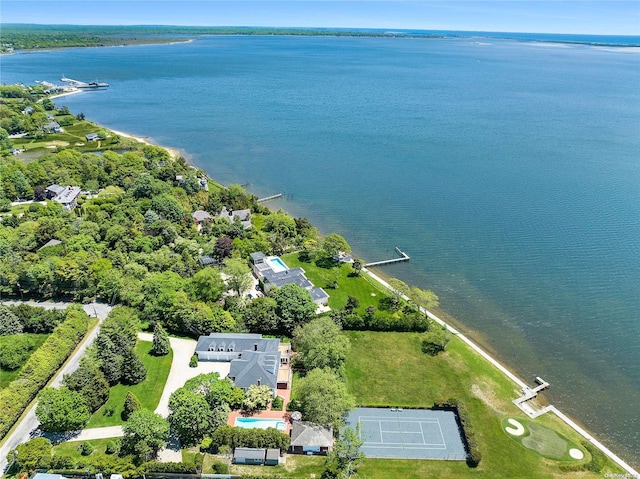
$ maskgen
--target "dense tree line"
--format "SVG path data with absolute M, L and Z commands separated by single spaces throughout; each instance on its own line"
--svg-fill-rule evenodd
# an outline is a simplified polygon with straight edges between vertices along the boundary
M 212 436 L 212 446 L 217 449 L 223 446 L 227 446 L 233 449 L 237 447 L 264 448 L 275 448 L 285 452 L 289 448 L 291 439 L 288 435 L 274 428 L 260 429 L 250 429 L 227 426 L 222 426 L 215 431 Z

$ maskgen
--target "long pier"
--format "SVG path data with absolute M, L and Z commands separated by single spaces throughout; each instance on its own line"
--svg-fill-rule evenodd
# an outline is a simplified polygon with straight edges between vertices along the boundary
M 260 203 L 268 201 L 279 198 L 283 196 L 283 193 L 280 193 L 272 195 L 262 198 L 258 199 L 257 202 Z
M 401 262 L 410 260 L 409 255 L 402 251 L 396 246 L 395 249 L 401 257 L 399 258 L 395 258 L 387 260 L 379 261 L 365 264 L 364 267 L 370 267 L 386 265 Z

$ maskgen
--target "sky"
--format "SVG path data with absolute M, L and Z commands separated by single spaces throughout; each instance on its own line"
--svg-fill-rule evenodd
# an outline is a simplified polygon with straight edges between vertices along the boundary
M 55 0 L 43 1 L 21 0 L 3 0 L 0 4 L 0 18 L 3 23 L 77 24 L 90 25 L 169 25 L 364 28 L 557 33 L 609 35 L 640 35 L 640 0 L 605 1 L 559 0 L 453 0 L 431 1 L 379 0 L 337 0 L 323 1 L 291 0 L 287 1 L 255 0 L 248 1 L 196 0 L 179 1 L 169 0 Z

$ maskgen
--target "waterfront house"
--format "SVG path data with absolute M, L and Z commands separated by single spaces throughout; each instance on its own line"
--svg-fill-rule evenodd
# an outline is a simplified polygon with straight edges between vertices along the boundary
M 320 454 L 325 455 L 333 448 L 333 432 L 331 428 L 327 428 L 323 426 L 303 421 L 294 421 L 291 430 L 291 437 L 290 452 L 298 454 Z
M 259 282 L 260 286 L 265 293 L 274 288 L 279 288 L 288 284 L 296 284 L 309 292 L 313 300 L 319 307 L 327 304 L 329 296 L 321 287 L 314 287 L 314 285 L 306 276 L 303 268 L 298 267 L 291 269 L 278 257 L 267 257 L 263 252 L 255 252 L 250 255 L 250 261 L 252 269 Z
M 212 333 L 207 336 L 200 336 L 195 351 L 199 361 L 211 361 L 230 362 L 230 370 L 228 377 L 233 380 L 235 385 L 245 390 L 252 385 L 266 385 L 270 387 L 275 397 L 276 389 L 289 389 L 291 383 L 292 373 L 290 366 L 290 343 L 281 344 L 278 338 L 263 338 L 261 334 L 225 333 Z
M 99 134 L 95 133 L 90 133 L 86 135 L 85 134 L 86 141 L 96 141 L 100 140 L 100 138 Z
M 233 223 L 236 221 L 240 221 L 244 229 L 248 229 L 252 226 L 251 221 L 251 213 L 249 209 L 237 210 L 229 210 L 225 207 L 223 207 L 220 213 L 216 215 L 216 219 L 223 218 L 227 220 L 231 223 Z
M 54 121 L 51 121 L 45 125 L 44 128 L 45 132 L 52 133 L 60 133 L 63 131 L 61 127 L 58 123 Z

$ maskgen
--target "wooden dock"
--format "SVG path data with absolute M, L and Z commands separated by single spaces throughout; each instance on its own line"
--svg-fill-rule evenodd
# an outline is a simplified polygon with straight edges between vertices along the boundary
M 406 253 L 402 251 L 396 246 L 395 249 L 401 257 L 380 261 L 365 264 L 364 267 L 372 267 L 386 265 L 406 261 L 410 260 L 410 257 Z
M 279 198 L 283 196 L 283 193 L 280 193 L 272 195 L 262 198 L 258 199 L 257 202 L 260 203 L 268 201 Z

